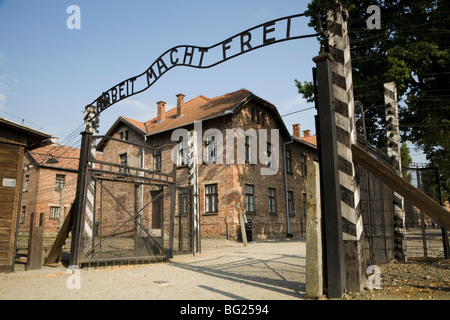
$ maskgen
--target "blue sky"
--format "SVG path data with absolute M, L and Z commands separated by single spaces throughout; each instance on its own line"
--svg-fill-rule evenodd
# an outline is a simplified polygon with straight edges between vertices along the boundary
M 256 25 L 275 19 L 304 12 L 309 1 L 283 0 L 208 1 L 203 0 L 166 1 L 120 0 L 0 0 L 0 116 L 27 125 L 58 137 L 62 143 L 77 144 L 79 128 L 83 123 L 84 107 L 95 100 L 102 92 L 131 77 L 141 74 L 165 51 L 177 45 L 211 46 Z M 100 134 L 105 133 L 120 114 L 143 122 L 156 116 L 156 102 L 162 100 L 168 103 L 166 109 L 176 106 L 176 94 L 184 93 L 187 101 L 201 95 L 213 97 L 245 88 L 276 106 L 282 115 L 311 107 L 297 92 L 293 79 L 312 81 L 312 58 L 319 52 L 319 44 L 314 37 L 275 44 L 253 51 L 209 69 L 197 69 L 185 67 L 174 68 L 165 74 L 148 90 L 116 104 L 104 111 L 100 117 Z M 302 130 L 310 129 L 314 133 L 314 109 L 283 117 L 286 126 L 292 133 L 292 124 L 300 123 Z M 70 15 L 66 11 L 71 4 L 80 7 L 81 29 L 68 30 L 66 23 Z M 306 17 L 301 27 L 306 35 L 313 33 Z
M 5 0 L 0 4 L 0 116 L 19 122 L 25 119 L 24 124 L 64 139 L 82 124 L 84 107 L 93 101 L 104 91 L 126 79 L 144 72 L 163 52 L 177 45 L 211 46 L 249 28 L 271 20 L 305 11 L 307 2 L 298 1 L 204 1 L 200 0 L 182 1 L 55 0 L 47 1 Z M 114 105 L 100 115 L 100 133 L 104 133 L 120 114 L 143 122 L 156 116 L 156 102 L 162 100 L 167 102 L 169 108 L 176 106 L 176 94 L 184 93 L 187 101 L 199 95 L 213 97 L 245 88 L 277 106 L 281 115 L 313 106 L 302 101 L 294 84 L 294 79 L 311 80 L 312 57 L 318 53 L 318 44 L 314 38 L 279 43 L 247 53 L 210 69 L 197 69 L 181 67 L 170 70 L 145 92 Z M 283 117 L 290 131 L 293 123 L 301 123 L 302 129 L 315 131 L 313 119 L 315 110 Z M 69 30 L 65 23 L 71 15 L 65 12 L 71 4 L 79 6 L 81 13 L 81 30 Z M 314 33 L 312 29 L 307 27 L 308 18 L 304 18 L 305 33 Z

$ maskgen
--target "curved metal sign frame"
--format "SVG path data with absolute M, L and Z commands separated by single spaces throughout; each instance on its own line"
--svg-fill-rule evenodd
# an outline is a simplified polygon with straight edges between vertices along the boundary
M 213 67 L 221 63 L 251 51 L 273 44 L 285 41 L 318 36 L 322 33 L 322 29 L 313 34 L 296 34 L 292 27 L 298 18 L 306 16 L 308 12 L 303 13 L 280 18 L 267 22 L 246 30 L 212 46 L 208 47 L 203 47 L 188 45 L 179 45 L 168 50 L 158 57 L 146 71 L 134 77 L 132 77 L 116 85 L 105 92 L 92 103 L 90 105 L 96 105 L 97 111 L 93 118 L 106 109 L 116 103 L 127 98 L 142 92 L 151 87 L 160 77 L 171 69 L 178 66 L 182 66 L 205 69 Z

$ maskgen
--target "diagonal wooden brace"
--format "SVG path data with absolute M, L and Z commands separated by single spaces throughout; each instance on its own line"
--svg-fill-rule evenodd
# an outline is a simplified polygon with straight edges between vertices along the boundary
M 432 199 L 409 183 L 388 167 L 374 158 L 362 148 L 357 145 L 352 145 L 352 153 L 354 161 L 363 167 L 393 190 L 398 193 L 417 207 L 425 212 L 433 219 L 446 229 L 450 230 L 450 213 Z

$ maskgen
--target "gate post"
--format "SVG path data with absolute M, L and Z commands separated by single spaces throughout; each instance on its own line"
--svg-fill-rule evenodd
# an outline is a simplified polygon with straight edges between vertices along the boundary
M 333 106 L 332 73 L 332 64 L 334 60 L 328 53 L 324 53 L 312 59 L 318 65 L 316 70 L 318 107 L 316 121 L 316 129 L 318 137 L 318 154 L 320 166 L 320 185 L 323 226 L 324 230 L 322 234 L 324 239 L 322 243 L 324 255 L 323 265 L 324 269 L 325 286 L 328 298 L 341 298 L 346 288 L 342 223 L 338 163 L 338 153 L 335 118 Z
M 399 123 L 398 115 L 397 92 L 395 82 L 384 83 L 384 86 L 385 115 L 387 123 L 387 128 L 386 132 L 387 136 L 387 152 L 392 161 L 392 169 L 402 178 L 402 173 L 400 144 Z M 404 198 L 396 192 L 393 192 L 394 196 L 394 230 L 395 256 L 398 260 L 405 261 L 407 260 L 405 242 L 406 231 L 405 226 L 405 221 Z
M 305 269 L 306 281 L 306 297 L 313 299 L 321 297 L 323 294 L 323 270 L 322 253 L 321 210 L 320 184 L 319 163 L 310 160 L 307 165 L 307 201 L 306 238 L 306 256 L 307 256 Z
M 196 121 L 194 125 L 194 130 L 190 131 L 188 140 L 189 150 L 189 186 L 191 186 L 193 191 L 192 196 L 191 208 L 192 220 L 192 236 L 191 240 L 192 248 L 192 252 L 195 256 L 196 252 L 201 253 L 201 225 L 199 209 L 199 198 L 198 173 L 198 165 L 201 160 L 201 139 L 202 132 L 201 127 L 201 122 Z
M 74 204 L 72 238 L 71 244 L 69 264 L 72 265 L 78 265 L 78 255 L 80 247 L 81 236 L 82 226 L 82 221 L 85 195 L 86 191 L 86 169 L 89 157 L 90 147 L 90 137 L 92 133 L 88 131 L 84 131 L 81 133 L 82 137 L 80 151 L 79 165 L 78 172 L 76 194 Z
M 87 182 L 87 187 L 85 201 L 85 207 L 83 221 L 83 246 L 84 252 L 87 256 L 92 252 L 93 244 L 94 230 L 95 208 L 95 192 L 96 188 L 94 180 L 88 177 L 86 178 L 90 179 Z M 97 108 L 92 105 L 88 105 L 85 109 L 85 130 L 90 132 L 95 135 L 97 132 L 98 118 L 96 115 Z M 96 143 L 95 139 L 90 139 L 89 150 L 89 155 L 87 159 L 88 163 L 90 158 L 95 160 L 96 156 Z M 87 170 L 85 174 L 89 174 Z
M 78 256 L 83 239 L 83 248 L 91 250 L 92 246 L 94 219 L 94 205 L 95 185 L 95 181 L 90 181 L 88 186 L 88 163 L 90 158 L 96 159 L 96 143 L 91 138 L 92 135 L 97 133 L 98 119 L 98 114 L 96 117 L 97 107 L 93 105 L 89 105 L 85 107 L 84 130 L 81 134 L 82 136 L 80 151 L 79 165 L 77 183 L 76 196 L 74 202 L 75 206 L 73 222 L 71 249 L 69 265 L 78 265 Z
M 327 17 L 328 41 L 330 53 L 335 62 L 332 66 L 333 102 L 335 113 L 340 190 L 341 197 L 342 226 L 344 245 L 346 281 L 346 287 L 348 291 L 358 292 L 362 290 L 365 283 L 365 272 L 363 256 L 363 224 L 360 206 L 360 192 L 351 150 L 351 146 L 357 143 L 352 77 L 350 45 L 347 20 L 348 12 L 341 4 L 337 3 L 332 10 L 327 11 Z

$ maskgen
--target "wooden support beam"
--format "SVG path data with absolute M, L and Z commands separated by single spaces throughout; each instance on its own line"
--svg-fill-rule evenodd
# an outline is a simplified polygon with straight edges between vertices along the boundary
M 424 193 L 416 188 L 398 175 L 397 173 L 379 161 L 374 158 L 362 148 L 356 145 L 352 145 L 352 152 L 354 161 L 355 161 L 393 190 L 401 195 L 417 207 L 427 213 L 427 215 L 437 222 L 446 229 L 450 230 L 450 212 L 449 212 Z
M 29 242 L 28 247 L 27 266 L 27 270 L 41 269 L 42 263 L 43 238 L 44 236 L 44 213 L 42 213 L 38 216 L 34 211 L 31 216 L 30 223 Z
M 59 232 L 55 240 L 45 261 L 44 265 L 48 265 L 56 263 L 59 255 L 69 234 L 72 229 L 73 223 L 73 211 L 74 205 L 72 204 L 69 211 Z

